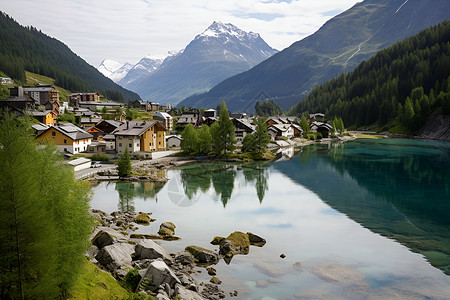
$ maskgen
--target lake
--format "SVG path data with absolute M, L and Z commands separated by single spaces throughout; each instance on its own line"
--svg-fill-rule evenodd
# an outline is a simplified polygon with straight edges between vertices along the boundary
M 168 183 L 102 183 L 93 188 L 94 194 L 91 206 L 109 213 L 119 210 L 152 212 L 157 221 L 148 226 L 140 226 L 138 232 L 155 234 L 162 222 L 171 221 L 176 225 L 176 233 L 181 239 L 177 241 L 161 241 L 169 252 L 182 250 L 189 245 L 196 245 L 213 250 L 218 248 L 208 243 L 216 236 L 227 236 L 234 231 L 251 232 L 263 237 L 268 241 L 264 247 L 251 246 L 249 255 L 236 255 L 228 266 L 222 259 L 215 267 L 218 278 L 222 280 L 221 288 L 228 293 L 237 290 L 240 294 L 233 299 L 450 299 L 450 143 L 404 139 L 359 139 L 341 144 L 315 144 L 296 150 L 288 149 L 279 161 L 268 163 L 235 164 L 227 163 L 198 163 L 167 170 Z M 209 281 L 210 277 L 203 268 L 197 279 Z

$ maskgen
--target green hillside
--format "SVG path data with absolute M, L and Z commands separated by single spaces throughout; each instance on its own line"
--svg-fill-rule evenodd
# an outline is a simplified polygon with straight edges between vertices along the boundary
M 26 83 L 26 71 L 56 79 L 54 84 L 72 92 L 98 92 L 110 99 L 115 100 L 135 100 L 140 98 L 136 93 L 126 90 L 104 76 L 80 57 L 75 54 L 64 44 L 57 40 L 46 35 L 37 29 L 32 27 L 23 27 L 14 20 L 4 13 L 0 12 L 0 69 L 21 85 Z
M 421 127 L 432 112 L 436 111 L 446 114 L 450 114 L 450 21 L 445 21 L 441 24 L 427 29 L 415 36 L 407 39 L 381 51 L 369 60 L 360 64 L 355 70 L 347 74 L 342 74 L 338 77 L 315 88 L 309 96 L 300 103 L 292 108 L 289 113 L 299 115 L 306 112 L 325 112 L 328 120 L 340 115 L 346 125 L 355 128 L 377 128 L 386 130 L 396 126 L 407 132 L 411 132 Z

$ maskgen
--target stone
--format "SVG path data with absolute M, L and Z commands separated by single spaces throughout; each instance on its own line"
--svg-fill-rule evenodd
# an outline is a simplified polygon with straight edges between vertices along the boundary
M 176 284 L 175 289 L 175 293 L 178 297 L 178 299 L 201 300 L 204 300 L 204 298 L 194 291 L 189 290 L 178 284 Z
M 182 283 L 180 281 L 174 273 L 167 265 L 162 259 L 157 259 L 150 264 L 145 274 L 141 279 L 138 285 L 137 291 L 143 291 L 148 290 L 153 291 L 157 291 L 160 286 L 165 286 L 166 282 L 170 288 L 174 288 L 177 283 L 180 284 Z
M 146 213 L 142 213 L 141 211 L 137 217 L 136 215 L 135 221 L 136 223 L 144 225 L 149 225 L 151 220 L 148 214 Z
M 258 271 L 270 277 L 279 277 L 285 274 L 284 273 L 282 270 L 281 270 L 270 264 L 262 262 L 255 262 L 253 265 Z
M 220 242 L 220 248 L 219 252 L 224 255 L 231 251 L 234 255 L 239 254 L 247 254 L 249 253 L 249 249 L 250 243 L 248 235 L 242 232 L 237 231 L 232 233 L 226 238 L 224 239 Z
M 208 273 L 208 275 L 213 276 L 217 275 L 216 274 L 216 269 L 212 267 L 210 267 L 206 268 L 206 269 Z
M 96 260 L 107 269 L 112 272 L 118 269 L 126 270 L 131 268 L 132 258 L 132 254 L 134 254 L 134 246 L 130 244 L 126 243 L 116 243 L 118 244 L 109 245 L 99 250 L 99 251 L 95 257 Z
M 266 244 L 266 240 L 263 238 L 257 235 L 250 232 L 247 232 L 248 238 L 249 236 L 250 245 L 261 247 L 265 245 Z
M 280 256 L 280 258 L 284 259 L 286 256 L 286 255 L 282 253 Z
M 131 233 L 130 238 L 135 239 L 162 239 L 162 237 L 158 235 L 148 234 L 132 234 Z
M 174 232 L 167 228 L 163 227 L 161 227 L 158 232 L 158 234 L 164 238 L 164 237 L 169 236 L 173 236 L 174 234 Z
M 238 291 L 236 290 L 232 291 L 234 292 L 230 292 L 230 296 L 233 297 L 237 297 L 238 295 Z
M 200 263 L 217 263 L 218 259 L 219 259 L 217 254 L 210 250 L 197 246 L 189 246 L 185 248 L 185 250 L 192 254 Z
M 216 284 L 221 284 L 222 282 L 220 279 L 215 276 L 213 276 L 210 280 L 211 283 Z
M 189 265 L 193 264 L 194 260 L 194 257 L 190 252 L 186 251 L 181 251 L 176 253 L 175 252 L 174 258 L 175 262 L 184 265 Z
M 171 261 L 172 259 L 168 253 L 158 244 L 152 240 L 148 239 L 144 239 L 146 240 L 138 240 L 135 249 L 134 260 L 148 259 L 152 259 L 163 258 L 163 259 Z
M 121 234 L 115 231 L 108 228 L 104 228 L 102 227 L 95 235 L 91 240 L 92 244 L 96 246 L 100 249 L 106 246 L 110 245 L 119 240 L 125 240 L 125 237 Z
M 86 256 L 90 261 L 95 263 L 96 261 L 95 257 L 97 254 L 99 250 L 97 246 L 93 245 L 91 245 L 86 252 Z
M 356 284 L 364 281 L 365 277 L 365 274 L 356 269 L 340 265 L 336 263 L 332 262 L 333 263 L 323 263 L 321 264 L 308 266 L 308 271 L 319 278 L 325 281 L 330 283 L 334 283 L 344 285 Z
M 224 239 L 226 238 L 217 236 L 215 237 L 214 237 L 212 241 L 210 243 L 213 245 L 220 245 L 220 242 Z

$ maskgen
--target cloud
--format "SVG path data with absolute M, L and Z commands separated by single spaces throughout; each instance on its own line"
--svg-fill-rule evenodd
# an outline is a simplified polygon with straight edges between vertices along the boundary
M 183 48 L 198 34 L 202 32 L 215 20 L 234 24 L 243 30 L 260 33 L 269 45 L 280 50 L 309 35 L 318 29 L 331 17 L 349 8 L 358 1 L 352 0 L 324 0 L 320 1 L 312 0 L 272 0 L 225 0 L 125 0 L 39 0 L 16 0 L 3 2 L 0 8 L 23 25 L 31 25 L 67 44 L 72 50 L 94 66 L 98 66 L 105 57 L 124 62 L 136 63 L 140 59 L 148 54 L 157 55 L 165 54 L 168 50 L 178 50 Z

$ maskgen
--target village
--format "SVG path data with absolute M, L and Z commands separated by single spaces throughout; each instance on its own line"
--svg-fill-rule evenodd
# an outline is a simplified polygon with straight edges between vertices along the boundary
M 218 121 L 218 111 L 214 109 L 177 109 L 169 105 L 161 105 L 151 101 L 136 100 L 126 104 L 107 100 L 98 93 L 73 93 L 68 96 L 66 101 L 61 101 L 59 93 L 51 84 L 37 84 L 33 86 L 21 86 L 10 88 L 10 97 L 0 101 L 0 107 L 17 116 L 30 115 L 35 122 L 31 125 L 38 141 L 43 143 L 52 141 L 64 156 L 76 170 L 100 166 L 88 158 L 103 155 L 115 158 L 127 151 L 133 159 L 150 159 L 160 156 L 154 154 L 170 150 L 180 150 L 183 129 L 189 124 L 199 129 L 203 124 L 209 126 Z M 324 114 L 318 113 L 309 115 L 307 119 L 311 136 L 306 135 L 298 117 L 278 116 L 271 116 L 266 119 L 267 132 L 270 136 L 270 149 L 294 146 L 293 139 L 302 139 L 328 138 L 334 133 L 333 126 L 324 121 Z M 255 133 L 255 117 L 244 113 L 231 113 L 230 118 L 234 127 L 234 134 L 237 148 L 240 148 L 246 135 Z

